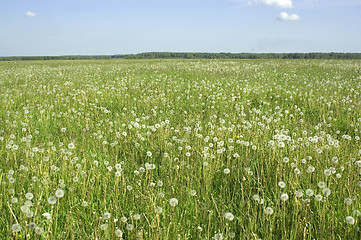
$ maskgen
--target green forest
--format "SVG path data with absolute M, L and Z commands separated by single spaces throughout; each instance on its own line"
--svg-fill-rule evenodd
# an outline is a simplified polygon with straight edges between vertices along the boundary
M 319 53 L 315 52 L 307 53 L 205 53 L 193 52 L 195 53 L 187 52 L 145 52 L 147 53 L 131 54 L 103 55 L 80 55 L 58 56 L 18 56 L 0 57 L 0 61 L 8 61 L 31 60 L 70 60 L 93 59 L 116 59 L 120 58 L 131 59 L 361 59 L 361 53 L 339 53 L 335 52 L 325 53 Z

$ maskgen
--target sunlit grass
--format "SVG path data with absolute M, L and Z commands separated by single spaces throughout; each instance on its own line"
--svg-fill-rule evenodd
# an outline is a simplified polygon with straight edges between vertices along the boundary
M 361 61 L 287 60 L 126 60 L 85 61 L 0 62 L 0 236 L 4 239 L 261 239 L 360 239 L 361 144 Z

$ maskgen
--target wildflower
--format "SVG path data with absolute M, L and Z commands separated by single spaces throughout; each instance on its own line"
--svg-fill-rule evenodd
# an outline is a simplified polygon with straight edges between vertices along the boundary
M 326 183 L 322 181 L 321 180 L 318 184 L 319 188 L 325 188 L 326 187 Z
M 116 229 L 115 234 L 118 238 L 122 238 L 123 234 L 123 233 L 120 229 Z
M 197 192 L 196 194 L 196 190 L 191 190 L 190 193 L 191 196 L 196 196 Z
M 57 202 L 57 198 L 54 196 L 50 196 L 48 199 L 48 203 L 53 205 L 54 204 Z
M 134 214 L 133 217 L 134 220 L 140 220 L 141 216 L 140 214 Z
M 359 210 L 354 210 L 353 213 L 355 216 L 360 217 L 361 215 L 361 211 Z
M 88 204 L 85 200 L 84 202 L 83 200 L 82 205 L 84 207 L 88 206 Z
M 278 186 L 281 188 L 283 188 L 287 185 L 282 181 L 281 180 L 278 184 Z
M 55 196 L 58 198 L 62 198 L 64 195 L 64 190 L 60 189 L 57 189 L 55 193 Z
M 281 197 L 280 197 L 282 201 L 286 201 L 290 198 L 289 197 L 287 193 L 285 193 L 281 194 Z
M 21 225 L 17 223 L 15 224 L 13 224 L 11 228 L 14 233 L 19 232 L 20 232 L 21 228 Z
M 120 220 L 125 223 L 126 221 L 127 223 L 127 219 L 124 215 L 123 218 L 122 216 Z
M 330 195 L 331 194 L 331 190 L 328 188 L 324 188 L 323 187 L 322 192 L 326 197 Z
M 347 205 L 351 205 L 353 200 L 350 198 L 346 198 L 345 200 L 344 198 L 344 203 Z
M 178 200 L 176 198 L 172 198 L 169 200 L 169 204 L 174 207 L 178 205 Z
M 156 208 L 156 213 L 158 214 L 162 213 L 162 208 L 158 206 Z
M 103 215 L 103 217 L 105 220 L 110 219 L 111 215 L 109 212 L 105 212 Z
M 43 228 L 39 227 L 36 227 L 35 229 L 35 233 L 39 235 L 43 233 L 44 229 L 43 231 Z
M 351 224 L 349 225 L 353 225 L 355 223 L 355 219 L 351 216 L 347 216 L 346 219 L 346 223 Z
M 234 215 L 232 213 L 228 212 L 227 211 L 224 215 L 224 216 L 227 220 L 232 221 L 234 219 Z
M 126 225 L 127 230 L 132 231 L 134 228 L 135 227 L 131 224 L 127 224 L 127 227 Z
M 272 215 L 274 211 L 271 207 L 267 207 L 265 210 L 265 214 L 270 215 Z
M 323 197 L 321 196 L 323 195 L 318 194 L 316 195 L 315 196 L 315 200 L 317 201 L 321 201 Z
M 100 229 L 104 231 L 105 230 L 107 229 L 108 225 L 106 224 L 101 224 L 100 227 Z
M 314 195 L 314 191 L 312 189 L 308 189 L 305 191 L 306 195 L 310 197 Z
M 230 173 L 230 169 L 226 168 L 225 167 L 224 172 L 225 174 L 229 174 Z
M 215 233 L 214 240 L 223 240 L 223 236 L 222 233 L 217 233 L 216 235 Z
M 295 193 L 296 197 L 301 198 L 302 197 L 304 193 L 303 194 L 303 190 L 296 190 Z
M 51 214 L 47 212 L 43 213 L 42 216 L 43 216 L 49 220 L 51 219 Z
M 27 225 L 30 229 L 35 229 L 37 227 L 36 223 L 32 222 Z

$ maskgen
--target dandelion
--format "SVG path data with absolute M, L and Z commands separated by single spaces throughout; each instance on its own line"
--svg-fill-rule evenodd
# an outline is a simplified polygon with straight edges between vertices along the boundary
M 351 205 L 353 201 L 351 198 L 345 198 L 344 200 L 344 204 L 349 205 Z
M 131 224 L 127 224 L 126 229 L 130 231 L 132 231 L 134 228 L 135 227 Z
M 157 186 L 162 187 L 163 185 L 163 181 L 159 180 L 157 182 Z
M 30 229 L 34 230 L 37 226 L 36 223 L 32 222 L 27 225 L 29 228 Z
M 332 172 L 331 171 L 330 169 L 326 169 L 325 168 L 324 173 L 326 176 L 330 176 Z
M 295 194 L 297 198 L 301 198 L 302 197 L 304 193 L 303 194 L 303 190 L 297 190 L 296 189 Z
M 331 190 L 328 188 L 324 188 L 323 187 L 322 192 L 327 198 L 331 193 Z
M 278 186 L 281 188 L 283 188 L 287 185 L 282 181 L 281 180 L 278 184 Z
M 315 200 L 317 201 L 321 201 L 323 197 L 321 196 L 323 195 L 318 194 L 316 195 L 315 196 Z
M 311 189 L 306 189 L 305 194 L 306 192 L 306 195 L 310 197 L 314 195 L 314 191 Z
M 69 143 L 68 146 L 69 149 L 74 149 L 75 147 L 76 146 L 72 143 Z
M 57 202 L 57 198 L 54 196 L 50 196 L 47 201 L 48 201 L 49 204 L 53 205 Z
M 101 224 L 100 227 L 100 229 L 104 231 L 105 230 L 107 229 L 108 225 L 106 224 Z
M 35 233 L 38 235 L 42 234 L 44 230 L 42 229 L 44 228 L 38 227 L 35 228 Z
M 158 214 L 162 213 L 162 208 L 158 206 L 156 208 L 156 213 Z
M 127 222 L 127 218 L 124 216 L 119 219 L 124 223 Z
M 88 205 L 87 201 L 83 201 L 82 204 L 83 207 L 89 206 Z
M 178 200 L 176 198 L 172 198 L 169 200 L 169 204 L 174 207 L 178 205 Z
M 325 188 L 326 187 L 326 183 L 322 181 L 321 180 L 318 184 L 318 187 L 321 188 Z
M 280 198 L 282 201 L 286 201 L 290 198 L 289 197 L 287 193 L 283 193 L 283 195 L 282 193 Z
M 196 197 L 197 192 L 196 194 L 196 190 L 191 190 L 190 193 L 190 195 L 194 197 L 195 195 Z
M 110 219 L 111 215 L 109 212 L 105 212 L 103 215 L 103 219 L 107 220 Z
M 140 220 L 141 216 L 140 214 L 134 214 L 133 217 L 134 220 Z
M 222 233 L 217 233 L 216 235 L 215 233 L 214 240 L 223 240 L 223 236 Z
M 25 205 L 22 205 L 24 206 L 20 206 L 22 207 L 20 208 L 23 213 L 26 213 L 30 211 L 29 207 Z
M 229 174 L 230 173 L 230 169 L 226 168 L 225 168 L 223 172 L 226 174 Z
M 275 212 L 274 211 L 271 207 L 267 207 L 266 209 L 265 207 L 265 214 L 270 215 L 271 215 Z
M 147 152 L 147 156 L 150 157 L 152 156 L 152 152 L 148 151 Z
M 232 213 L 228 212 L 227 211 L 224 215 L 224 216 L 227 220 L 232 221 L 234 219 L 234 215 Z
M 252 196 L 253 200 L 257 201 L 258 203 L 260 200 L 260 199 L 259 195 L 256 194 Z
M 123 233 L 120 229 L 116 229 L 115 232 L 116 237 L 121 238 L 122 238 L 123 234 Z
M 352 225 L 355 223 L 355 219 L 351 216 L 347 216 L 345 220 L 347 221 L 345 222 L 349 224 Z
M 64 190 L 60 189 L 57 189 L 55 193 L 55 196 L 58 198 L 62 198 L 63 197 L 65 193 L 64 194 Z
M 353 213 L 356 217 L 360 217 L 361 215 L 361 211 L 359 210 L 354 210 Z
M 315 172 L 315 167 L 311 166 L 309 166 L 306 171 L 307 173 L 311 173 Z
M 20 232 L 21 229 L 21 225 L 17 223 L 15 224 L 13 224 L 11 228 L 14 233 Z
M 51 219 L 51 214 L 47 212 L 43 213 L 42 216 L 43 216 L 49 220 Z

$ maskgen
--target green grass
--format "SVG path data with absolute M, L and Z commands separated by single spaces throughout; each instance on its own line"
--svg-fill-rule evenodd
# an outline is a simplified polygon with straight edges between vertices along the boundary
M 361 238 L 360 219 L 361 162 L 361 61 L 317 60 L 83 60 L 68 61 L 0 62 L 0 235 L 2 239 L 120 239 L 120 230 L 124 239 L 213 239 L 264 239 L 357 239 Z M 54 205 L 47 201 L 60 188 L 66 192 Z M 332 193 L 328 196 L 318 184 L 323 181 Z M 172 207 L 168 201 L 173 198 L 178 199 L 178 205 Z M 267 207 L 273 208 L 273 214 L 267 215 L 265 211 Z M 34 199 L 27 200 L 25 193 L 33 193 Z M 289 199 L 283 202 L 280 197 L 285 192 Z M 312 189 L 315 195 L 307 196 L 306 189 Z M 296 196 L 296 190 L 302 190 L 304 196 Z M 35 229 L 28 228 L 29 223 L 36 223 Z M 282 180 L 285 184 L 284 189 L 278 185 Z

